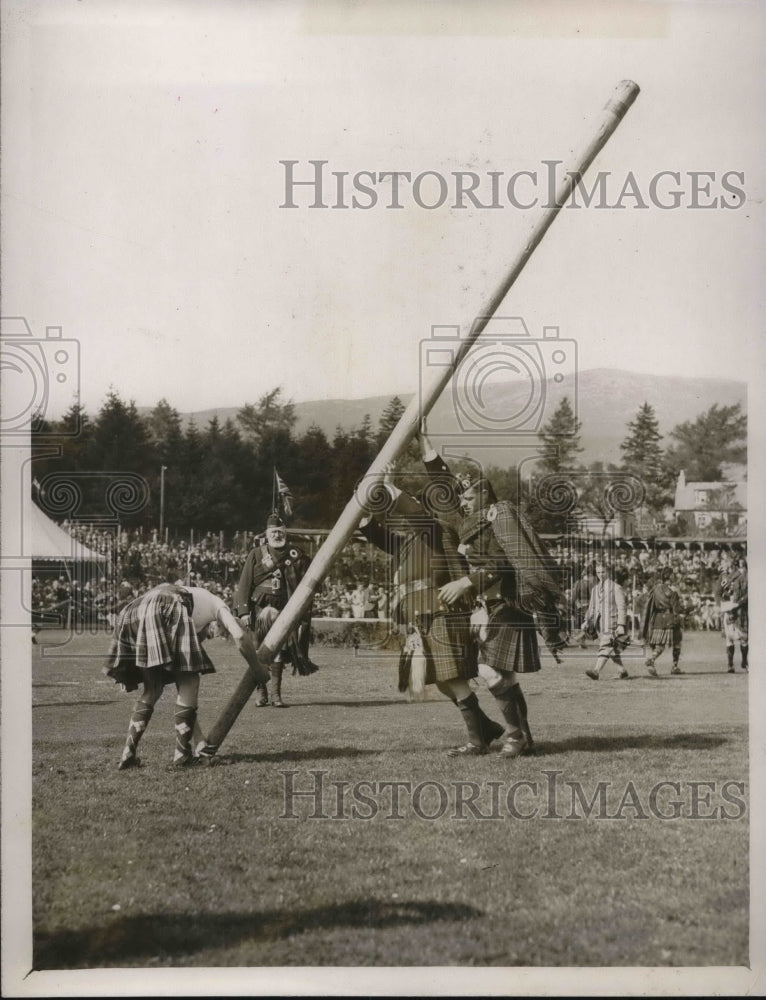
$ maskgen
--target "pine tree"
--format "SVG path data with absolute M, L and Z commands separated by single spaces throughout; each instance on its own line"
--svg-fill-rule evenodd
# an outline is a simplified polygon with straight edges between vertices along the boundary
M 539 451 L 538 469 L 542 473 L 546 474 L 572 471 L 578 454 L 583 451 L 580 442 L 581 421 L 576 418 L 569 397 L 564 397 L 548 421 L 541 429 L 538 434 L 541 443 Z
M 329 495 L 331 481 L 333 452 L 325 432 L 314 422 L 299 439 L 299 454 L 298 477 L 296 481 L 288 483 L 294 490 L 297 502 L 296 511 L 297 518 L 301 523 L 314 527 L 322 527 L 332 522 L 333 505 Z
M 177 460 L 169 469 L 165 479 L 166 495 L 166 514 L 165 523 L 171 527 L 180 527 L 185 531 L 192 527 L 198 529 L 204 527 L 206 518 L 204 504 L 199 487 L 200 480 L 204 473 L 205 447 L 202 434 L 199 430 L 193 418 L 187 426 L 183 438 L 183 444 Z
M 150 446 L 145 419 L 139 414 L 134 401 L 125 403 L 114 388 L 110 390 L 85 438 L 86 447 L 77 459 L 91 474 L 87 477 L 78 477 L 77 485 L 84 492 L 86 499 L 77 512 L 77 517 L 94 516 L 100 517 L 114 513 L 114 503 L 119 507 L 121 524 L 151 523 L 150 506 L 136 506 L 131 502 L 123 506 L 123 490 L 114 491 L 124 473 L 126 482 L 135 482 L 134 473 L 151 485 L 159 470 Z M 128 488 L 125 498 L 132 491 Z
M 354 437 L 366 445 L 371 445 L 373 439 L 372 422 L 370 414 L 366 413 L 359 428 L 355 429 L 353 433 Z
M 138 412 L 134 400 L 126 404 L 115 390 L 110 390 L 100 410 L 91 436 L 89 461 L 91 468 L 120 471 L 125 470 L 140 472 L 149 471 L 151 461 L 148 447 L 149 437 L 145 421 Z
M 580 443 L 581 422 L 576 417 L 569 398 L 564 397 L 548 421 L 538 433 L 540 444 L 535 480 L 526 503 L 526 512 L 537 529 L 544 532 L 561 533 L 566 530 L 572 513 L 576 490 L 572 484 L 572 480 L 580 466 L 576 458 L 583 450 Z
M 642 483 L 644 494 L 644 505 L 650 513 L 656 516 L 672 500 L 673 474 L 668 469 L 660 442 L 662 437 L 653 407 L 646 401 L 639 409 L 634 420 L 628 424 L 628 434 L 620 446 L 623 455 L 622 470 L 638 478 Z
M 390 401 L 379 418 L 377 437 L 377 446 L 379 450 L 382 447 L 398 423 L 406 408 L 399 396 L 395 395 Z
M 240 409 L 237 414 L 237 419 L 246 438 L 258 444 L 267 434 L 279 431 L 292 432 L 296 423 L 295 404 L 291 401 L 284 403 L 280 399 L 282 391 L 281 387 L 277 387 L 270 392 L 261 396 L 257 404 L 247 404 Z
M 87 498 L 93 490 L 89 490 L 88 477 L 76 474 L 90 469 L 89 456 L 93 426 L 88 415 L 80 404 L 74 403 L 58 422 L 52 423 L 42 421 L 34 423 L 31 429 L 32 477 L 40 486 L 49 474 L 57 477 L 74 473 L 78 487 L 86 493 L 86 502 L 78 512 L 83 515 L 86 508 L 95 512 Z M 34 489 L 33 496 L 41 506 L 45 507 L 48 498 L 45 493 Z M 52 454 L 51 445 L 53 441 L 62 452 Z M 55 518 L 61 515 L 54 507 L 49 513 Z

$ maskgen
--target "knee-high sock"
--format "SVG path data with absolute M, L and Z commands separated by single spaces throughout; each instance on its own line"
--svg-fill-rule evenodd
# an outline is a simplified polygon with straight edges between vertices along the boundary
M 489 717 L 485 713 L 478 703 L 477 697 L 476 711 L 481 723 L 483 742 L 488 745 L 503 735 L 504 727 Z M 437 682 L 436 687 L 458 707 L 460 707 L 460 703 L 448 684 Z
M 746 643 L 740 643 L 741 659 L 741 663 L 742 669 L 748 669 L 748 653 L 749 645 Z
M 281 689 L 284 666 L 283 662 L 273 662 L 270 666 L 271 677 L 273 682 L 272 687 L 273 689 L 272 698 L 281 700 Z
M 528 746 L 532 746 L 534 741 L 529 727 L 527 713 L 527 704 L 522 690 L 520 685 L 517 684 L 512 687 L 511 691 L 516 702 L 521 731 L 526 739 Z
M 137 699 L 130 720 L 128 733 L 122 755 L 122 761 L 135 757 L 138 744 L 153 714 L 154 706 Z
M 174 724 L 176 740 L 174 754 L 174 763 L 192 757 L 192 735 L 198 709 L 182 705 L 176 704 L 174 719 Z
M 490 689 L 500 708 L 507 727 L 507 736 L 512 737 L 519 737 L 523 731 L 519 708 L 519 701 L 515 693 L 519 688 L 518 684 L 511 687 L 505 688 Z
M 469 697 L 456 703 L 461 712 L 467 730 L 470 743 L 480 747 L 486 747 L 486 742 L 484 736 L 482 722 L 482 713 L 478 703 L 478 698 L 472 693 Z

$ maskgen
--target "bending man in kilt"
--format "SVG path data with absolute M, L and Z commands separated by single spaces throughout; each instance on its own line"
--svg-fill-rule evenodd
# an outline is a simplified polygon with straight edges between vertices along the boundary
M 650 591 L 645 609 L 642 626 L 642 635 L 645 644 L 651 651 L 646 657 L 645 662 L 649 675 L 658 677 L 655 664 L 667 644 L 672 648 L 672 664 L 671 673 L 678 674 L 683 673 L 679 665 L 683 633 L 681 624 L 682 618 L 681 600 L 679 594 L 672 586 L 673 570 L 666 566 L 661 572 L 659 581 Z
M 215 672 L 214 666 L 201 644 L 214 620 L 237 642 L 239 650 L 250 664 L 257 663 L 256 649 L 251 636 L 245 633 L 222 600 L 203 588 L 189 587 L 165 583 L 130 601 L 119 613 L 104 672 L 129 692 L 143 686 L 142 693 L 134 705 L 126 741 L 119 767 L 121 771 L 138 765 L 137 748 L 166 684 L 174 683 L 177 689 L 175 716 L 175 747 L 173 764 L 180 767 L 197 762 L 201 743 L 204 747 L 197 719 L 198 694 L 201 674 Z
M 247 616 L 257 644 L 261 643 L 299 583 L 311 561 L 300 548 L 292 544 L 288 546 L 285 525 L 278 513 L 274 512 L 268 517 L 265 534 L 257 539 L 244 564 L 233 600 L 235 614 L 240 618 Z M 271 704 L 275 707 L 285 707 L 282 697 L 282 677 L 285 664 L 291 662 L 294 674 L 309 675 L 318 669 L 309 658 L 311 611 L 288 638 L 283 649 L 278 653 L 270 667 L 273 690 Z M 256 688 L 256 707 L 269 705 L 268 685 L 264 683 Z
M 519 681 L 519 674 L 539 671 L 541 667 L 537 639 L 538 628 L 554 656 L 566 643 L 558 607 L 563 595 L 557 579 L 558 568 L 534 530 L 515 506 L 508 501 L 498 502 L 490 482 L 482 476 L 458 481 L 424 437 L 424 463 L 430 475 L 447 489 L 452 480 L 456 506 L 460 507 L 463 515 L 459 530 L 460 550 L 467 561 L 468 573 L 440 588 L 439 597 L 449 605 L 467 598 L 478 606 L 472 617 L 478 650 L 478 672 L 497 701 L 506 723 L 506 739 L 500 754 L 509 758 L 534 751 L 534 743 L 528 721 L 527 706 Z M 454 752 L 467 755 L 484 753 L 487 749 L 472 735 L 469 743 Z
M 488 745 L 503 734 L 503 726 L 486 717 L 467 681 L 476 674 L 476 661 L 471 648 L 469 621 L 470 600 L 458 598 L 448 603 L 440 599 L 439 590 L 452 579 L 457 579 L 467 571 L 466 563 L 459 553 L 457 531 L 428 503 L 427 490 L 420 500 L 396 488 L 387 478 L 385 485 L 391 499 L 384 517 L 365 516 L 359 527 L 367 539 L 392 555 L 396 566 L 393 584 L 392 620 L 407 632 L 399 663 L 399 691 L 406 691 L 410 676 L 418 661 L 425 662 L 425 683 L 433 684 L 461 710 L 471 745 L 477 747 L 477 753 L 486 753 Z

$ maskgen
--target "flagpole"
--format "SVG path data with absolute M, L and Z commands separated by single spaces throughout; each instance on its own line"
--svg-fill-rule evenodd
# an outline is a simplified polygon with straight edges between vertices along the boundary
M 579 183 L 584 173 L 611 136 L 637 97 L 640 88 L 633 82 L 627 80 L 620 83 L 607 103 L 596 131 L 580 155 L 563 174 L 556 192 L 555 203 L 544 205 L 530 232 L 525 234 L 508 270 L 487 303 L 473 315 L 479 317 L 463 326 L 450 365 L 425 371 L 421 394 L 416 393 L 366 474 L 362 499 L 373 496 L 380 487 L 387 466 L 395 461 L 408 444 L 467 354 L 501 304 L 563 206 Z M 265 665 L 271 663 L 293 629 L 310 608 L 315 592 L 344 546 L 357 528 L 365 511 L 355 492 L 294 592 L 265 637 L 258 650 L 258 659 Z M 217 750 L 257 685 L 256 671 L 249 666 L 209 735 L 208 743 L 212 753 Z

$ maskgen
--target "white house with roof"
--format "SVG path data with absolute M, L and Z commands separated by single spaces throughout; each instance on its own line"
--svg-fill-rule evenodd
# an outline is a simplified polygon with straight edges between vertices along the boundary
M 679 474 L 676 486 L 674 506 L 674 514 L 677 519 L 682 514 L 687 520 L 692 519 L 696 528 L 703 529 L 712 525 L 716 521 L 723 521 L 726 526 L 726 534 L 743 534 L 747 523 L 747 481 L 725 481 L 713 482 L 687 481 L 684 469 Z

